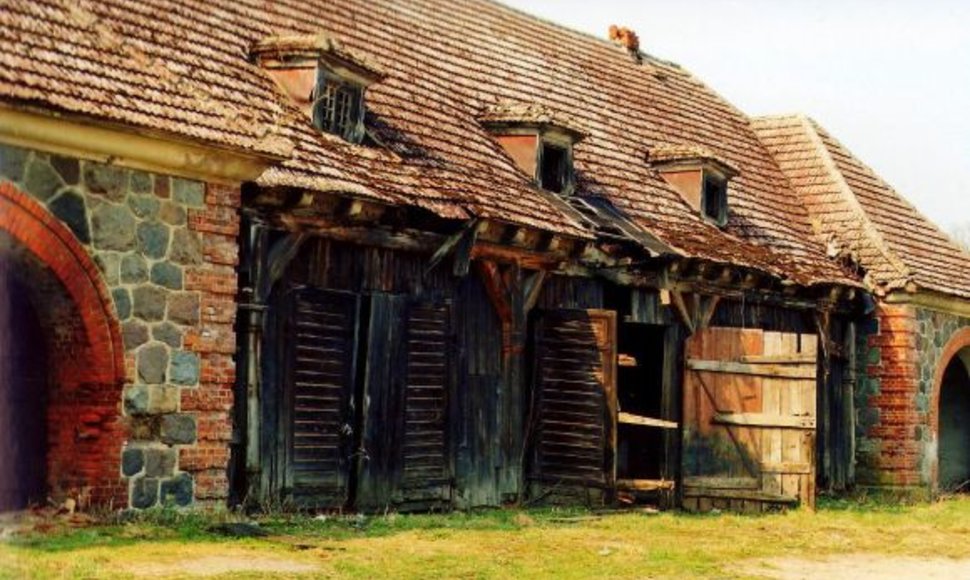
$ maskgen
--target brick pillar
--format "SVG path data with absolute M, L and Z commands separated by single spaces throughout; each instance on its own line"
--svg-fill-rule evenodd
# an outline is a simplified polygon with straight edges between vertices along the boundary
M 921 475 L 922 431 L 929 422 L 928 412 L 917 405 L 919 386 L 916 310 L 911 306 L 879 304 L 866 333 L 861 335 L 863 372 L 857 397 L 858 405 L 857 431 L 858 439 L 858 482 L 863 485 L 895 487 L 912 487 L 928 484 Z
M 196 500 L 204 502 L 225 501 L 229 488 L 227 473 L 230 451 L 236 342 L 234 327 L 236 315 L 237 278 L 240 192 L 237 188 L 209 184 L 207 188 L 205 207 L 189 211 L 189 228 L 202 236 L 203 264 L 186 272 L 186 289 L 201 293 L 200 325 L 185 335 L 185 346 L 198 355 L 202 364 L 199 387 L 193 390 L 182 390 L 181 411 L 195 415 L 197 425 L 197 440 L 196 445 L 180 449 L 180 469 L 193 474 Z

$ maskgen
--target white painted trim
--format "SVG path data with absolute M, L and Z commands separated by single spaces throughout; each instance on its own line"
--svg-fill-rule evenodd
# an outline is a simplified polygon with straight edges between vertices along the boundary
M 0 142 L 10 145 L 121 166 L 149 172 L 183 177 L 209 182 L 233 184 L 254 180 L 280 159 L 236 151 L 158 136 L 142 134 L 134 130 L 106 124 L 96 125 L 65 117 L 12 108 L 0 105 Z

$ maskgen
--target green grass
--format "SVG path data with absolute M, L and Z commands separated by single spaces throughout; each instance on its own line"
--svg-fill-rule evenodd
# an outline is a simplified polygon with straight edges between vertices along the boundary
M 575 510 L 490 511 L 432 515 L 349 516 L 321 519 L 299 516 L 269 515 L 259 519 L 259 527 L 270 533 L 268 537 L 233 539 L 214 531 L 212 526 L 241 519 L 234 514 L 158 511 L 83 529 L 54 529 L 41 534 L 28 534 L 0 543 L 0 578 L 57 578 L 132 577 L 141 574 L 180 577 L 193 570 L 196 562 L 259 562 L 270 568 L 281 562 L 304 568 L 282 572 L 276 577 L 396 577 L 413 578 L 444 577 L 482 578 L 505 577 L 736 577 L 738 561 L 785 556 L 814 558 L 835 554 L 874 554 L 970 558 L 970 498 L 928 504 L 904 505 L 867 500 L 823 500 L 817 513 L 802 511 L 762 516 L 623 513 L 601 515 Z M 226 570 L 225 578 L 268 577 L 266 570 Z

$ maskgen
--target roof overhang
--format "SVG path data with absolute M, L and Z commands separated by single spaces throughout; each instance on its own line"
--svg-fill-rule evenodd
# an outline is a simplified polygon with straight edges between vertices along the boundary
M 54 114 L 12 107 L 8 104 L 0 104 L 0 141 L 10 145 L 152 172 L 224 184 L 236 184 L 253 180 L 283 158 L 256 155 L 205 144 L 176 139 L 166 135 L 155 135 L 143 133 L 132 128 Z

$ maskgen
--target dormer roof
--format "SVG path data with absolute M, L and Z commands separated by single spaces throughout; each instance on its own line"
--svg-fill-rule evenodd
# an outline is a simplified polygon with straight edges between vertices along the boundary
M 518 127 L 535 128 L 540 130 L 554 130 L 565 134 L 571 137 L 574 143 L 581 141 L 586 135 L 579 122 L 569 115 L 543 104 L 505 101 L 487 107 L 478 117 L 479 121 L 489 129 Z
M 379 81 L 386 76 L 385 71 L 372 59 L 344 47 L 336 38 L 324 33 L 306 35 L 276 35 L 265 37 L 253 45 L 249 54 L 256 64 L 269 68 L 293 66 L 304 63 L 309 66 L 315 66 L 317 62 L 322 61 L 330 68 L 359 83 L 364 85 Z
M 649 151 L 649 160 L 652 166 L 659 168 L 670 166 L 693 165 L 701 166 L 706 165 L 713 167 L 730 180 L 741 172 L 736 166 L 706 147 L 695 144 L 662 144 L 652 147 Z

